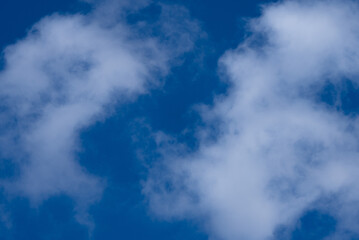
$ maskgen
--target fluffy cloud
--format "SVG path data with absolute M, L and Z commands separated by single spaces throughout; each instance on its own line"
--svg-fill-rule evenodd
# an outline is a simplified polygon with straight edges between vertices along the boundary
M 351 81 L 356 84 L 359 72 L 359 5 L 351 1 L 286 1 L 280 3 L 264 6 L 260 17 L 249 22 L 249 36 L 237 49 L 226 52 L 220 61 L 220 67 L 230 85 L 227 96 L 218 97 L 213 107 L 203 107 L 201 113 L 207 127 L 198 130 L 199 148 L 193 152 L 187 152 L 182 148 L 159 139 L 164 161 L 152 169 L 144 189 L 154 213 L 166 218 L 194 218 L 201 222 L 214 239 L 235 240 L 239 239 L 254 240 L 271 239 L 280 226 L 291 226 L 305 211 L 315 208 L 329 213 L 338 220 L 337 232 L 332 238 L 344 239 L 342 233 L 350 231 L 358 233 L 359 226 L 355 219 L 358 214 L 359 189 L 356 182 L 359 168 L 358 121 L 357 116 L 344 114 L 340 97 L 343 81 Z M 333 106 L 328 105 L 321 98 L 329 85 L 332 89 Z M 217 136 L 213 140 L 213 128 Z
M 190 49 L 197 30 L 196 23 L 188 21 L 180 31 L 186 38 L 185 42 L 163 31 L 177 17 L 188 14 L 183 8 L 162 5 L 160 20 L 148 25 L 146 21 L 127 23 L 126 15 L 119 6 L 114 6 L 115 11 L 110 12 L 104 11 L 110 6 L 98 4 L 94 11 L 86 15 L 54 15 L 44 18 L 33 27 L 25 38 L 8 47 L 4 51 L 5 65 L 0 73 L 1 120 L 0 131 L 1 157 L 11 159 L 15 166 L 15 174 L 9 179 L 3 179 L 1 184 L 9 194 L 27 196 L 35 205 L 50 197 L 59 194 L 66 194 L 75 199 L 78 204 L 78 211 L 100 199 L 105 184 L 103 180 L 86 172 L 77 162 L 76 153 L 80 145 L 77 135 L 82 129 L 109 115 L 114 105 L 122 102 L 134 100 L 137 95 L 146 93 L 147 89 L 159 84 L 158 78 L 166 73 L 173 58 Z M 174 7 L 180 15 L 170 17 L 167 11 L 173 11 Z M 151 37 L 151 28 L 157 28 L 157 37 Z M 172 45 L 162 40 L 172 41 Z M 174 43 L 179 47 L 173 50 Z M 127 12 L 135 13 L 135 9 Z

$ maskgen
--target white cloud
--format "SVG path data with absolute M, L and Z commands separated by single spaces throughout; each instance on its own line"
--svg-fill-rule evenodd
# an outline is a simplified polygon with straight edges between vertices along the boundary
M 349 1 L 287 1 L 265 6 L 260 17 L 249 22 L 250 35 L 237 49 L 226 52 L 219 63 L 231 85 L 228 96 L 218 98 L 213 107 L 203 108 L 201 114 L 208 125 L 214 124 L 218 131 L 218 138 L 213 141 L 210 128 L 199 129 L 200 146 L 197 151 L 183 155 L 184 151 L 172 145 L 160 146 L 165 160 L 159 166 L 154 168 L 144 188 L 154 212 L 165 218 L 194 218 L 201 222 L 214 239 L 235 240 L 262 240 L 271 238 L 278 227 L 292 224 L 308 209 L 317 208 L 330 213 L 338 220 L 337 234 L 332 238 L 344 239 L 343 233 L 348 230 L 358 232 L 358 224 L 355 218 L 358 214 L 359 189 L 356 183 L 359 167 L 358 122 L 356 117 L 349 117 L 319 101 L 318 96 L 329 81 L 337 87 L 344 78 L 357 81 L 359 70 L 359 9 L 356 3 Z
M 172 20 L 167 13 L 171 7 L 163 6 L 161 22 L 155 22 L 153 27 L 146 23 L 127 25 L 125 16 L 120 7 L 116 8 L 117 12 L 112 12 L 113 16 L 108 15 L 104 9 L 112 6 L 99 4 L 94 11 L 86 15 L 54 15 L 44 18 L 34 26 L 25 38 L 6 48 L 4 52 L 5 68 L 0 72 L 1 122 L 1 153 L 3 157 L 10 158 L 19 168 L 18 174 L 9 180 L 3 180 L 2 185 L 8 193 L 29 197 L 32 203 L 36 205 L 49 197 L 65 193 L 76 200 L 79 213 L 89 205 L 100 199 L 105 185 L 104 180 L 90 174 L 77 163 L 76 152 L 81 145 L 78 139 L 79 132 L 96 121 L 109 115 L 110 110 L 116 103 L 134 100 L 137 95 L 146 93 L 149 87 L 159 86 L 158 78 L 164 75 L 175 58 L 185 51 L 190 49 L 197 33 L 196 23 L 188 22 L 181 31 L 187 37 L 186 42 L 176 39 L 176 46 L 185 48 L 181 51 L 172 51 L 172 45 L 162 42 L 161 35 L 166 34 L 166 39 L 173 39 L 164 31 L 156 38 L 143 34 L 140 30 L 163 26 Z M 176 7 L 179 12 L 188 14 L 185 9 Z M 88 221 L 85 217 L 79 221 Z

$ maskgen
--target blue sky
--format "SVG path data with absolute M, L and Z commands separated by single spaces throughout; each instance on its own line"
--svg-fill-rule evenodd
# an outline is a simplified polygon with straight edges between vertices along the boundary
M 43 1 L 3 0 L 0 10 L 0 43 L 2 51 L 0 79 L 0 239 L 8 240 L 29 239 L 106 239 L 280 240 L 358 239 L 359 190 L 356 181 L 359 168 L 358 124 L 359 4 L 355 1 L 237 1 L 169 0 Z

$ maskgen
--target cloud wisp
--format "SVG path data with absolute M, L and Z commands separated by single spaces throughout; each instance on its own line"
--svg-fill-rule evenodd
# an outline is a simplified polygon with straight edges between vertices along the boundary
M 249 22 L 247 39 L 234 50 L 226 51 L 219 64 L 221 71 L 230 84 L 228 95 L 217 98 L 213 107 L 202 107 L 201 116 L 208 126 L 198 130 L 199 148 L 194 152 L 189 152 L 160 140 L 163 162 L 153 168 L 144 187 L 144 192 L 148 197 L 151 208 L 157 214 L 165 218 L 190 218 L 199 220 L 214 239 L 233 240 L 258 240 L 271 239 L 279 228 L 285 226 L 289 227 L 309 209 L 318 209 L 335 217 L 338 222 L 337 231 L 331 238 L 345 239 L 344 233 L 358 233 L 358 223 L 354 220 L 358 214 L 359 189 L 356 181 L 359 169 L 358 122 L 357 116 L 344 114 L 340 100 L 341 82 L 350 80 L 357 85 L 359 73 L 359 5 L 352 1 L 288 1 L 264 6 L 260 17 Z M 333 88 L 333 107 L 324 102 L 319 98 L 329 83 Z M 214 125 L 217 135 L 215 141 L 211 136 Z
M 4 51 L 5 64 L 0 73 L 1 121 L 0 129 L 1 133 L 0 142 L 2 158 L 10 159 L 16 168 L 15 174 L 8 179 L 4 179 L 0 182 L 8 194 L 28 197 L 35 206 L 50 197 L 62 194 L 68 195 L 76 201 L 79 212 L 99 199 L 105 186 L 105 181 L 87 172 L 76 160 L 76 151 L 82 146 L 77 136 L 81 130 L 109 115 L 116 104 L 133 100 L 140 94 L 146 93 L 150 87 L 159 86 L 159 78 L 167 73 L 171 63 L 181 54 L 190 49 L 198 29 L 196 23 L 188 21 L 183 27 L 182 32 L 186 37 L 185 42 L 163 31 L 174 20 L 167 11 L 175 11 L 169 6 L 163 5 L 159 20 L 151 25 L 144 21 L 128 23 L 120 5 L 115 11 L 108 12 L 109 5 L 97 4 L 93 12 L 86 14 L 61 15 L 57 14 L 46 17 L 34 25 L 25 38 L 8 47 Z M 153 36 L 149 30 L 157 27 L 157 37 Z M 185 9 L 176 7 L 178 13 L 188 14 Z M 173 45 L 163 42 L 163 39 L 171 41 Z M 78 220 L 85 222 L 86 218 Z M 134 13 L 136 9 L 128 12 Z

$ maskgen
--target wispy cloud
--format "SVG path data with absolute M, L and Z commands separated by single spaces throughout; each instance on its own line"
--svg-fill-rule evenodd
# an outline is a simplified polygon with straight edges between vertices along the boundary
M 60 194 L 66 194 L 75 199 L 80 212 L 100 198 L 105 185 L 104 180 L 90 174 L 77 163 L 76 152 L 81 145 L 77 136 L 82 129 L 109 115 L 116 104 L 134 100 L 140 94 L 145 94 L 150 87 L 159 86 L 159 78 L 167 73 L 170 66 L 179 55 L 190 49 L 197 34 L 196 23 L 188 21 L 177 34 L 183 34 L 187 39 L 181 39 L 166 30 L 172 20 L 181 16 L 169 15 L 167 11 L 173 11 L 172 7 L 163 5 L 158 19 L 153 23 L 147 23 L 145 20 L 129 23 L 124 9 L 132 14 L 141 9 L 127 10 L 125 6 L 119 5 L 96 4 L 94 10 L 88 14 L 62 15 L 56 14 L 44 18 L 34 26 L 25 38 L 6 48 L 4 52 L 5 65 L 0 73 L 1 121 L 1 156 L 11 159 L 18 171 L 11 179 L 3 179 L 1 183 L 8 193 L 29 197 L 33 204 L 38 204 L 49 197 Z M 188 14 L 185 9 L 174 6 L 178 13 Z M 87 219 L 79 214 L 79 221 L 86 223 Z M 145 7 L 144 2 L 137 6 Z M 157 35 L 153 34 L 155 27 Z
M 214 239 L 236 240 L 234 239 L 261 240 L 271 238 L 278 227 L 291 225 L 308 209 L 316 208 L 329 213 L 338 220 L 337 232 L 332 238 L 344 239 L 344 232 L 358 232 L 357 213 L 359 196 L 356 181 L 359 168 L 358 122 L 356 117 L 345 115 L 340 109 L 340 101 L 335 102 L 339 110 L 330 107 L 317 98 L 329 82 L 337 93 L 341 89 L 335 89 L 345 78 L 357 82 L 359 70 L 359 9 L 357 4 L 351 1 L 285 1 L 280 3 L 264 6 L 260 17 L 249 22 L 248 37 L 237 49 L 226 52 L 220 61 L 220 68 L 231 85 L 228 96 L 218 98 L 213 107 L 204 108 L 201 112 L 204 121 L 209 125 L 214 124 L 218 134 L 215 140 L 208 137 L 212 128 L 199 129 L 200 148 L 193 153 L 188 153 L 170 144 L 161 149 L 164 160 L 160 166 L 153 169 L 144 188 L 154 212 L 163 217 L 194 218 L 202 223 Z

